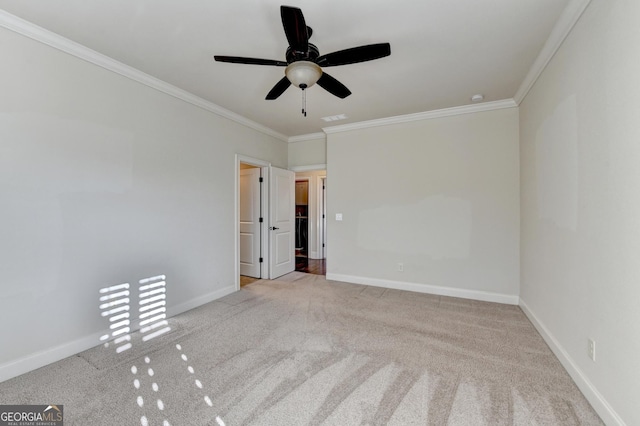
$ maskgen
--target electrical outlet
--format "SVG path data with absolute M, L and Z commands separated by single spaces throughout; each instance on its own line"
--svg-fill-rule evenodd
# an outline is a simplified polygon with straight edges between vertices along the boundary
M 404 267 L 403 263 L 398 263 L 397 266 L 397 270 L 400 272 L 404 272 Z
M 588 341 L 588 355 L 591 360 L 595 362 L 596 360 L 596 346 L 595 341 L 589 338 Z

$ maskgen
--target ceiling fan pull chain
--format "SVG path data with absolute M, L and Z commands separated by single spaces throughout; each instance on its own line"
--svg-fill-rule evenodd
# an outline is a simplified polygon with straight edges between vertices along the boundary
M 307 116 L 306 105 L 306 92 L 304 88 L 302 90 L 302 113 L 305 118 Z

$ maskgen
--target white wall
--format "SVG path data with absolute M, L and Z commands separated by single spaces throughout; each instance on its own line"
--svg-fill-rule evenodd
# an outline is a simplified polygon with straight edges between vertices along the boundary
M 326 164 L 326 138 L 324 135 L 317 138 L 294 142 L 290 142 L 288 146 L 288 154 L 289 168 L 294 169 L 301 166 L 309 166 Z
M 361 283 L 518 304 L 519 284 L 519 189 L 518 110 L 510 108 L 329 134 L 327 139 L 328 211 L 328 277 Z M 343 222 L 335 221 L 335 213 L 343 213 Z M 398 263 L 404 263 L 404 272 L 397 271 Z
M 98 313 L 98 289 L 159 274 L 167 274 L 169 306 L 173 313 L 234 290 L 234 173 L 236 153 L 263 159 L 281 167 L 287 167 L 287 144 L 0 27 L 2 58 L 0 69 L 0 279 L 0 337 L 0 380 L 98 343 L 96 336 L 107 326 Z
M 640 43 L 640 3 L 636 0 L 593 0 L 573 30 L 520 107 L 522 190 L 522 250 L 521 295 L 523 306 L 540 329 L 583 391 L 607 423 L 640 424 L 640 150 L 640 57 L 638 47 Z M 587 338 L 596 340 L 596 363 L 587 357 Z

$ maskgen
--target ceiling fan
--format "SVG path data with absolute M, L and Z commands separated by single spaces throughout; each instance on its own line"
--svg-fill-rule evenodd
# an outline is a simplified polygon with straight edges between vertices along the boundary
M 291 84 L 304 90 L 316 83 L 330 93 L 343 99 L 351 94 L 349 89 L 333 77 L 322 70 L 327 67 L 351 64 L 382 58 L 390 55 L 390 43 L 371 44 L 338 51 L 321 56 L 317 47 L 308 41 L 313 32 L 311 27 L 307 26 L 301 9 L 288 6 L 281 6 L 281 16 L 285 34 L 289 44 L 285 56 L 287 61 L 231 56 L 214 56 L 216 61 L 242 64 L 280 66 L 285 67 L 285 75 L 271 90 L 266 96 L 266 100 L 276 100 Z M 303 107 L 303 114 L 306 114 Z

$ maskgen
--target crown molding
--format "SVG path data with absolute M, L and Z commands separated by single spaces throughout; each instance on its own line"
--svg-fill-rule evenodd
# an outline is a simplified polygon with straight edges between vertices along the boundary
M 294 143 L 313 140 L 324 139 L 326 138 L 326 134 L 323 132 L 317 132 L 319 133 L 314 133 L 296 136 L 289 137 L 288 139 L 288 143 Z
M 272 137 L 287 142 L 289 138 L 282 134 L 213 103 L 134 68 L 59 35 L 0 9 L 0 26 L 81 59 L 103 68 L 198 107 Z
M 479 104 L 467 105 L 404 115 L 340 125 L 322 128 L 326 134 L 337 133 L 380 126 L 382 126 L 439 118 L 501 109 L 517 107 L 517 103 L 512 99 L 503 100 L 483 103 Z
M 293 166 L 288 169 L 291 171 L 298 172 L 319 171 L 326 170 L 327 166 L 326 164 L 316 164 L 312 165 L 298 166 Z
M 578 21 L 589 4 L 592 0 L 571 0 L 559 18 L 542 49 L 519 88 L 514 97 L 515 102 L 520 105 L 553 57 Z
M 545 44 L 516 93 L 513 99 L 469 105 L 373 120 L 327 127 L 322 129 L 324 133 L 318 133 L 289 137 L 204 99 L 100 53 L 4 11 L 0 9 L 0 26 L 108 70 L 225 118 L 282 141 L 292 143 L 324 138 L 327 134 L 407 122 L 437 118 L 518 106 L 522 102 L 592 0 L 571 0 L 558 20 Z

